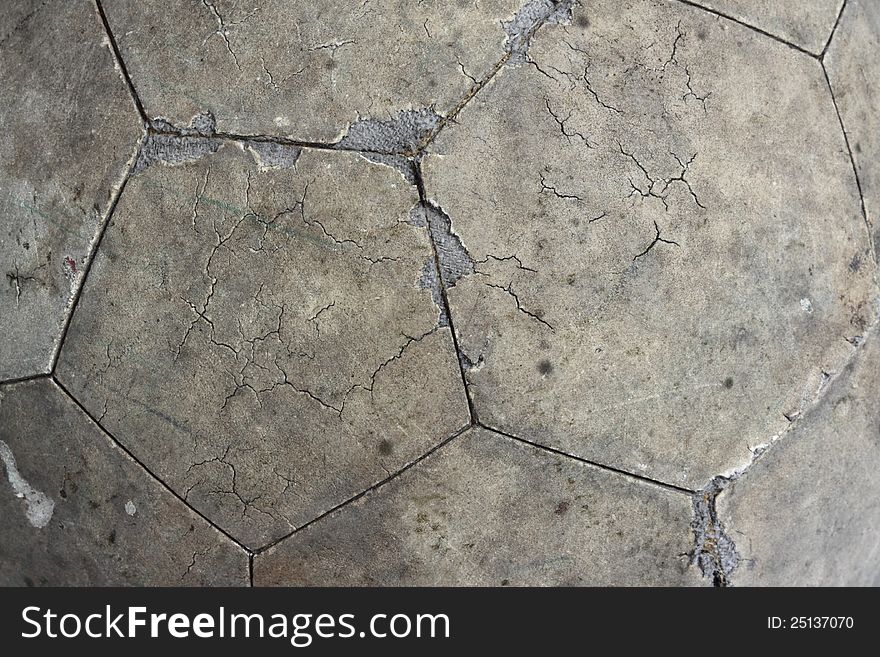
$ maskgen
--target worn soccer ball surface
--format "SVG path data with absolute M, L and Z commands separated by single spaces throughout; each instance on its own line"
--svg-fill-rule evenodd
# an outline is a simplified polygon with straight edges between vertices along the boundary
M 876 249 L 880 190 L 880 4 L 869 0 L 580 0 L 213 2 L 12 2 L 0 20 L 0 181 L 2 281 L 0 288 L 0 519 L 0 581 L 7 584 L 685 585 L 880 584 L 880 354 Z

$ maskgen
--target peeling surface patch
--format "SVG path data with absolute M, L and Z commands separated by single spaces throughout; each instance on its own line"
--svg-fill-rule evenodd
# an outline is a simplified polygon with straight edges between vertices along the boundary
M 510 21 L 502 22 L 503 28 L 507 36 L 506 48 L 512 56 L 510 60 L 514 63 L 521 63 L 527 60 L 529 44 L 532 37 L 543 24 L 567 24 L 571 23 L 572 10 L 577 0 L 528 0 Z
M 212 138 L 215 130 L 215 120 L 208 112 L 193 117 L 189 126 L 180 128 L 161 118 L 154 119 L 150 125 L 152 130 L 140 150 L 133 172 L 138 174 L 154 163 L 173 166 L 195 161 L 216 152 L 220 146 L 220 142 Z
M 413 154 L 441 123 L 442 117 L 431 108 L 400 111 L 392 120 L 379 120 L 368 118 L 361 119 L 351 125 L 347 133 L 337 144 L 341 148 L 392 154 Z
M 464 276 L 475 273 L 475 264 L 473 259 L 457 234 L 453 232 L 451 219 L 440 207 L 433 204 L 427 204 L 411 215 L 410 221 L 415 225 L 422 226 L 427 226 L 436 249 L 440 267 L 440 275 L 443 283 L 447 288 L 452 287 Z
M 268 141 L 251 140 L 242 145 L 252 154 L 257 165 L 263 171 L 271 169 L 290 169 L 294 167 L 301 153 L 301 149 L 297 146 Z
M 44 493 L 35 489 L 23 478 L 18 470 L 14 456 L 6 442 L 0 440 L 0 456 L 5 466 L 7 477 L 16 497 L 24 499 L 27 505 L 26 516 L 31 525 L 37 528 L 44 528 L 50 521 L 54 512 L 55 502 Z

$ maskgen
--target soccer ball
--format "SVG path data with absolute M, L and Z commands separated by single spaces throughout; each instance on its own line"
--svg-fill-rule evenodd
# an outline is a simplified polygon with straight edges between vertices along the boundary
M 50 10 L 22 1 L 3 15 L 1 201 L 7 220 L 0 231 L 6 285 L 0 292 L 0 452 L 8 481 L 1 493 L 0 581 L 12 584 L 681 585 L 880 584 L 880 450 L 877 248 L 880 177 L 880 6 L 868 0 L 749 3 L 738 0 L 495 0 L 488 2 L 260 3 L 258 7 L 155 2 L 65 4 Z

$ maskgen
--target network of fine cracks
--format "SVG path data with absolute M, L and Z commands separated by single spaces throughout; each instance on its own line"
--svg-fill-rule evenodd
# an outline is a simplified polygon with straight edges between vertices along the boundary
M 716 502 L 719 495 L 747 474 L 751 467 L 791 431 L 819 403 L 834 380 L 858 358 L 867 337 L 877 331 L 878 317 L 852 344 L 853 350 L 845 364 L 835 372 L 825 376 L 821 389 L 796 415 L 785 418 L 790 422 L 784 430 L 753 451 L 750 460 L 739 468 L 712 478 L 703 489 L 696 491 L 586 459 L 542 445 L 482 423 L 477 416 L 466 376 L 466 357 L 459 346 L 442 270 L 440 250 L 429 226 L 424 226 L 433 251 L 441 314 L 446 319 L 458 359 L 462 383 L 470 413 L 468 424 L 380 481 L 261 548 L 250 549 L 192 506 L 113 436 L 55 376 L 58 360 L 93 262 L 122 193 L 152 139 L 206 138 L 209 146 L 229 141 L 245 148 L 263 144 L 270 148 L 301 149 L 340 150 L 357 153 L 369 160 L 395 168 L 418 190 L 420 205 L 425 212 L 433 207 L 426 195 L 420 165 L 421 156 L 441 131 L 455 120 L 464 107 L 509 64 L 534 64 L 527 58 L 530 39 L 546 24 L 564 22 L 579 0 L 528 0 L 519 14 L 506 26 L 509 42 L 504 56 L 480 79 L 471 78 L 473 83 L 467 94 L 444 115 L 434 115 L 426 130 L 397 151 L 371 147 L 366 143 L 343 139 L 335 143 L 321 143 L 267 135 L 246 135 L 215 131 L 211 127 L 207 132 L 173 126 L 161 120 L 148 117 L 123 60 L 100 0 L 94 0 L 95 8 L 109 42 L 113 56 L 144 126 L 144 132 L 119 181 L 112 191 L 110 202 L 89 248 L 81 276 L 68 302 L 49 372 L 2 381 L 3 386 L 48 378 L 87 416 L 96 424 L 123 453 L 191 511 L 248 555 L 249 582 L 253 585 L 254 557 L 393 480 L 471 428 L 481 427 L 525 444 L 666 490 L 689 496 L 693 503 L 694 549 L 687 556 L 715 586 L 728 586 L 741 557 L 717 515 Z M 822 69 L 844 138 L 857 187 L 876 277 L 876 258 L 860 179 L 845 126 L 824 61 L 848 1 L 842 3 L 833 28 L 821 53 L 815 53 L 722 12 L 707 8 L 688 0 L 670 0 L 733 22 L 793 49 L 817 61 Z M 659 243 L 678 246 L 674 241 L 662 238 L 659 226 L 655 223 L 656 237 L 637 258 L 642 257 Z M 680 182 L 694 195 L 684 176 L 691 161 L 680 160 L 682 175 L 665 183 Z M 639 186 L 633 184 L 633 193 L 646 194 Z M 535 16 L 524 10 L 534 10 L 540 8 Z M 621 155 L 633 157 L 622 148 Z

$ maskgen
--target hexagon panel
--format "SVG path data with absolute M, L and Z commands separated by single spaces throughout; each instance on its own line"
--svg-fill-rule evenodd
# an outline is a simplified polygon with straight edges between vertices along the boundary
M 535 448 L 483 429 L 473 429 L 433 453 L 386 486 L 367 495 L 255 558 L 256 585 L 330 585 L 363 586 L 388 584 L 432 586 L 649 585 L 700 584 L 699 574 L 689 568 L 687 553 L 691 540 L 688 499 L 676 493 L 650 484 L 620 478 L 598 468 Z
M 598 462 L 692 489 L 749 461 L 752 451 L 782 429 L 822 387 L 825 373 L 837 371 L 875 316 L 873 263 L 851 162 L 820 64 L 742 26 L 682 5 L 638 1 L 590 3 L 588 27 L 550 26 L 537 36 L 530 50 L 531 64 L 499 74 L 433 143 L 423 164 L 427 195 L 446 216 L 470 266 L 447 290 L 478 418 L 487 425 Z

